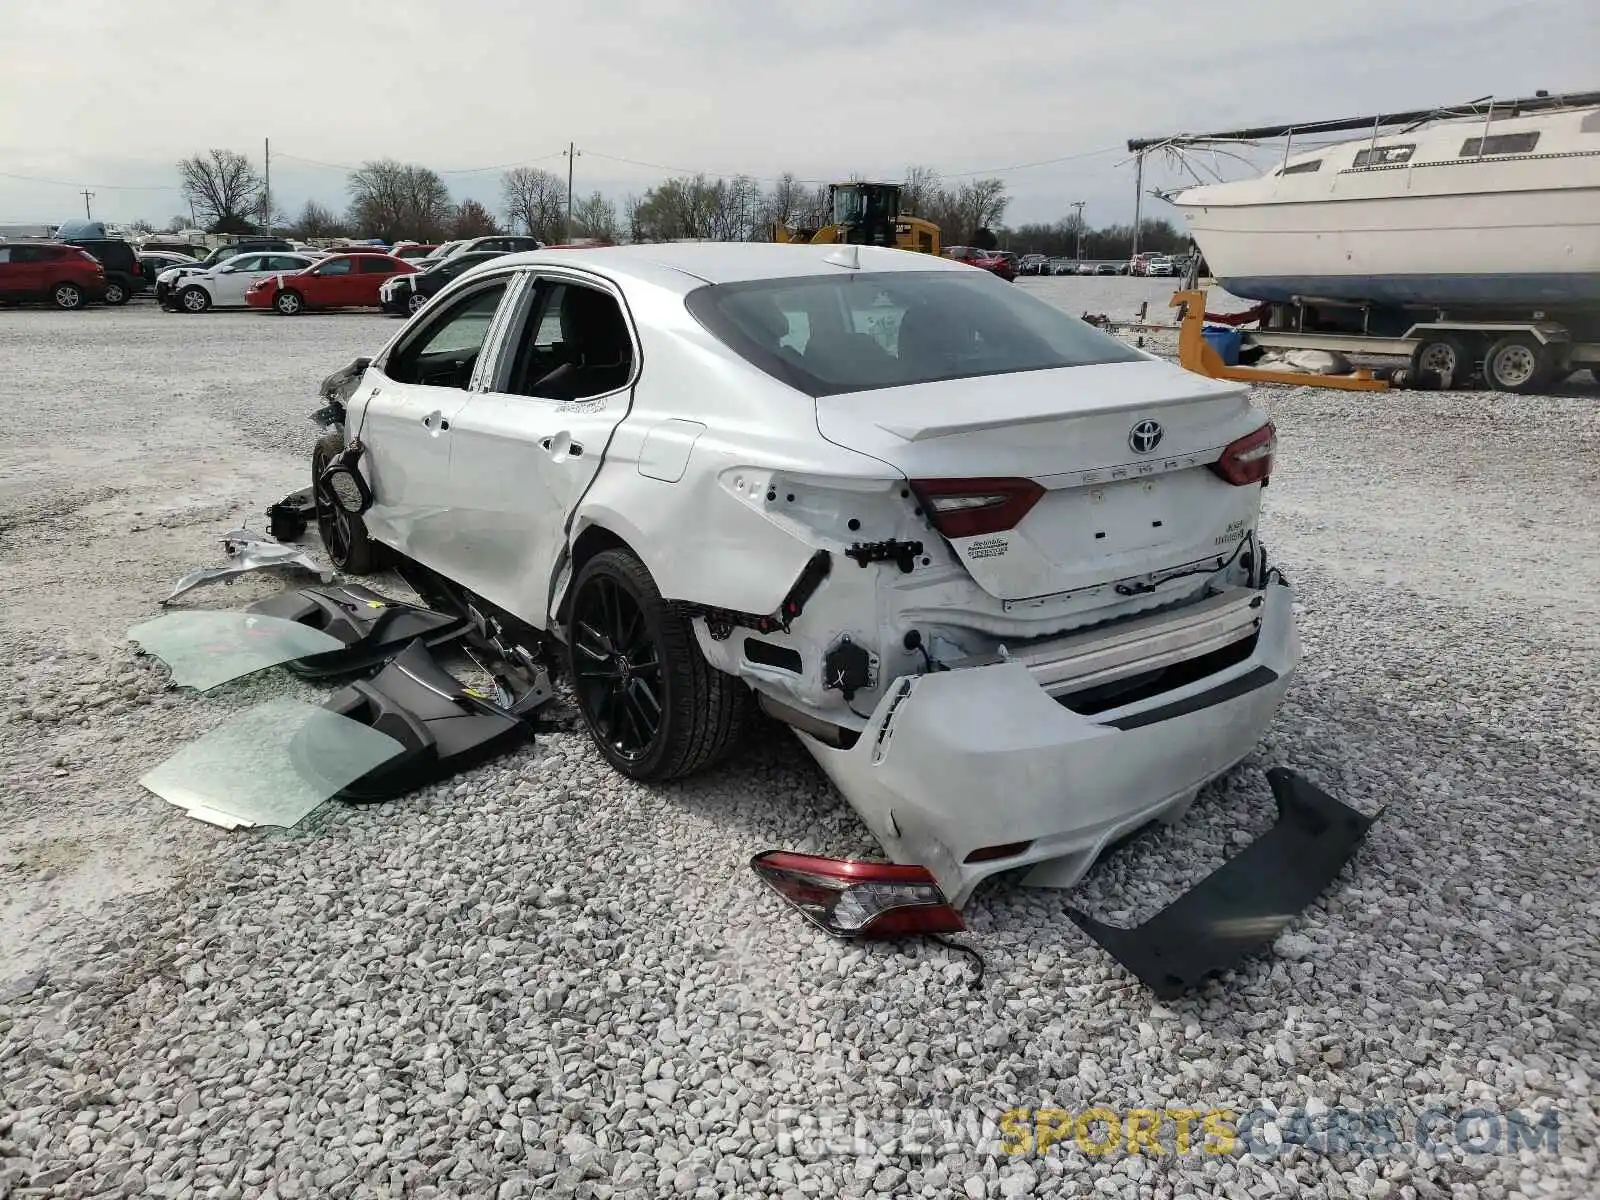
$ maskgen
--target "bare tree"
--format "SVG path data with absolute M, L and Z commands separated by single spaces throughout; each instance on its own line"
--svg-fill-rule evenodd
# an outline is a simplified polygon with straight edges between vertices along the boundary
M 936 169 L 927 166 L 915 165 L 908 168 L 902 185 L 901 210 L 903 214 L 923 216 L 940 192 L 940 180 Z
M 589 196 L 574 202 L 573 217 L 576 235 L 594 239 L 615 242 L 619 234 L 618 214 L 614 203 L 604 197 L 600 192 L 596 191 Z
M 387 159 L 367 163 L 349 175 L 350 220 L 360 234 L 392 241 L 405 236 L 429 241 L 441 239 L 453 211 L 448 190 L 437 174 L 429 168 Z
M 297 218 L 289 224 L 297 236 L 306 240 L 331 238 L 346 234 L 346 226 L 331 210 L 314 200 L 307 200 Z
M 214 148 L 181 161 L 178 165 L 181 192 L 207 222 L 212 232 L 249 232 L 254 228 L 249 217 L 259 208 L 262 191 L 262 182 L 245 156 L 230 150 Z
M 191 227 L 193 222 L 190 216 L 180 214 L 170 218 L 163 231 L 167 233 L 176 233 Z
M 791 229 L 803 228 L 802 215 L 809 207 L 809 190 L 791 173 L 786 172 L 777 179 L 772 189 L 763 199 L 762 212 L 762 221 L 769 235 L 772 227 L 781 226 Z
M 510 223 L 544 242 L 559 242 L 564 235 L 566 208 L 566 183 L 551 172 L 539 168 L 519 167 L 502 174 L 502 201 L 505 214 Z
M 746 176 L 738 176 L 731 180 L 718 179 L 714 184 L 705 185 L 703 181 L 698 181 L 704 190 L 705 216 L 705 235 L 720 241 L 751 241 L 760 215 L 761 195 L 758 183 Z
M 146 219 L 141 218 L 132 222 L 128 228 L 132 231 L 147 234 L 155 233 L 155 228 L 153 224 Z
M 475 199 L 468 198 L 458 206 L 450 225 L 449 236 L 454 239 L 468 239 L 492 235 L 501 232 L 493 214 L 481 203 Z

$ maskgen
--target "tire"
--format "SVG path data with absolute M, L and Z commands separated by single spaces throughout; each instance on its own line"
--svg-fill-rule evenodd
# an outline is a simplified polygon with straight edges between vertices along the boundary
M 1453 389 L 1462 387 L 1472 375 L 1473 361 L 1468 347 L 1462 339 L 1447 335 L 1429 335 L 1413 351 L 1410 364 L 1412 376 L 1417 379 L 1427 374 L 1437 375 L 1445 380 L 1444 387 Z
M 203 287 L 192 285 L 182 289 L 177 296 L 178 310 L 190 314 L 199 314 L 207 312 L 212 306 L 213 302 L 210 296 Z
M 291 289 L 283 289 L 276 294 L 273 303 L 273 307 L 279 314 L 287 316 L 299 315 L 304 309 L 304 301 L 299 293 Z
M 1520 394 L 1537 392 L 1544 387 L 1553 366 L 1548 348 L 1529 335 L 1517 333 L 1500 338 L 1489 347 L 1483 363 L 1483 375 L 1488 386 L 1496 390 Z
M 407 310 L 409 314 L 415 314 L 428 303 L 429 297 L 424 296 L 419 293 L 413 292 L 407 300 Z
M 115 280 L 108 280 L 102 297 L 105 304 L 109 306 L 121 306 L 128 303 L 130 296 L 127 286 Z
M 334 431 L 321 438 L 314 448 L 312 458 L 312 481 L 317 527 L 325 550 L 336 569 L 345 574 L 359 576 L 371 574 L 382 566 L 382 546 L 371 539 L 362 517 L 345 513 L 323 491 L 318 482 L 329 461 L 346 447 L 343 432 Z
M 78 285 L 68 282 L 62 282 L 55 285 L 51 290 L 52 301 L 58 309 L 67 310 L 78 310 L 84 307 L 85 299 L 83 291 Z
M 619 549 L 601 552 L 583 566 L 573 584 L 566 631 L 568 661 L 575 698 L 594 743 L 613 768 L 628 778 L 651 783 L 679 778 L 712 766 L 738 745 L 751 711 L 751 693 L 743 682 L 711 667 L 700 651 L 690 621 L 667 606 L 647 569 L 630 551 Z

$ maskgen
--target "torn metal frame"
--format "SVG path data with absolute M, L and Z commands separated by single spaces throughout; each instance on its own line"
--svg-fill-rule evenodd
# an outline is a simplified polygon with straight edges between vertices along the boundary
M 198 569 L 182 577 L 168 596 L 160 602 L 164 606 L 194 588 L 254 571 L 280 568 L 303 571 L 316 575 L 324 584 L 334 582 L 337 577 L 335 573 L 320 565 L 304 551 L 281 543 L 269 537 L 240 529 L 226 534 L 223 539 L 224 552 L 231 561 L 225 566 Z

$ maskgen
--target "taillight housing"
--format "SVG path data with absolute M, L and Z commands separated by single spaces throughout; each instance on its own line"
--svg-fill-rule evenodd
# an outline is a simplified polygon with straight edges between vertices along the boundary
M 1015 528 L 1047 490 L 1029 478 L 924 478 L 911 482 L 925 513 L 940 532 L 952 540 L 1006 531 Z
M 1271 474 L 1277 442 L 1274 424 L 1270 422 L 1227 445 L 1217 462 L 1210 464 L 1210 470 L 1232 485 L 1239 486 L 1265 482 Z
M 931 874 L 922 866 L 863 862 L 774 850 L 755 855 L 750 864 L 760 878 L 811 922 L 833 936 L 848 939 L 960 932 L 966 928 L 960 914 L 950 905 Z

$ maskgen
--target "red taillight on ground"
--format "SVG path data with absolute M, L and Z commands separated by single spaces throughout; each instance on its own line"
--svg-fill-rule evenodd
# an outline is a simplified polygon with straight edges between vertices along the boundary
M 833 936 L 845 938 L 879 937 L 960 932 L 966 928 L 960 914 L 950 905 L 930 873 L 922 866 L 873 863 L 770 850 L 754 857 L 750 864 L 760 878 L 812 922 Z
M 912 484 L 930 521 L 948 538 L 962 538 L 1002 532 L 1014 528 L 1047 491 L 1033 480 L 1021 478 L 916 479 Z
M 1276 446 L 1275 426 L 1270 422 L 1228 445 L 1217 462 L 1209 465 L 1212 471 L 1231 484 L 1239 486 L 1265 481 L 1271 474 Z

